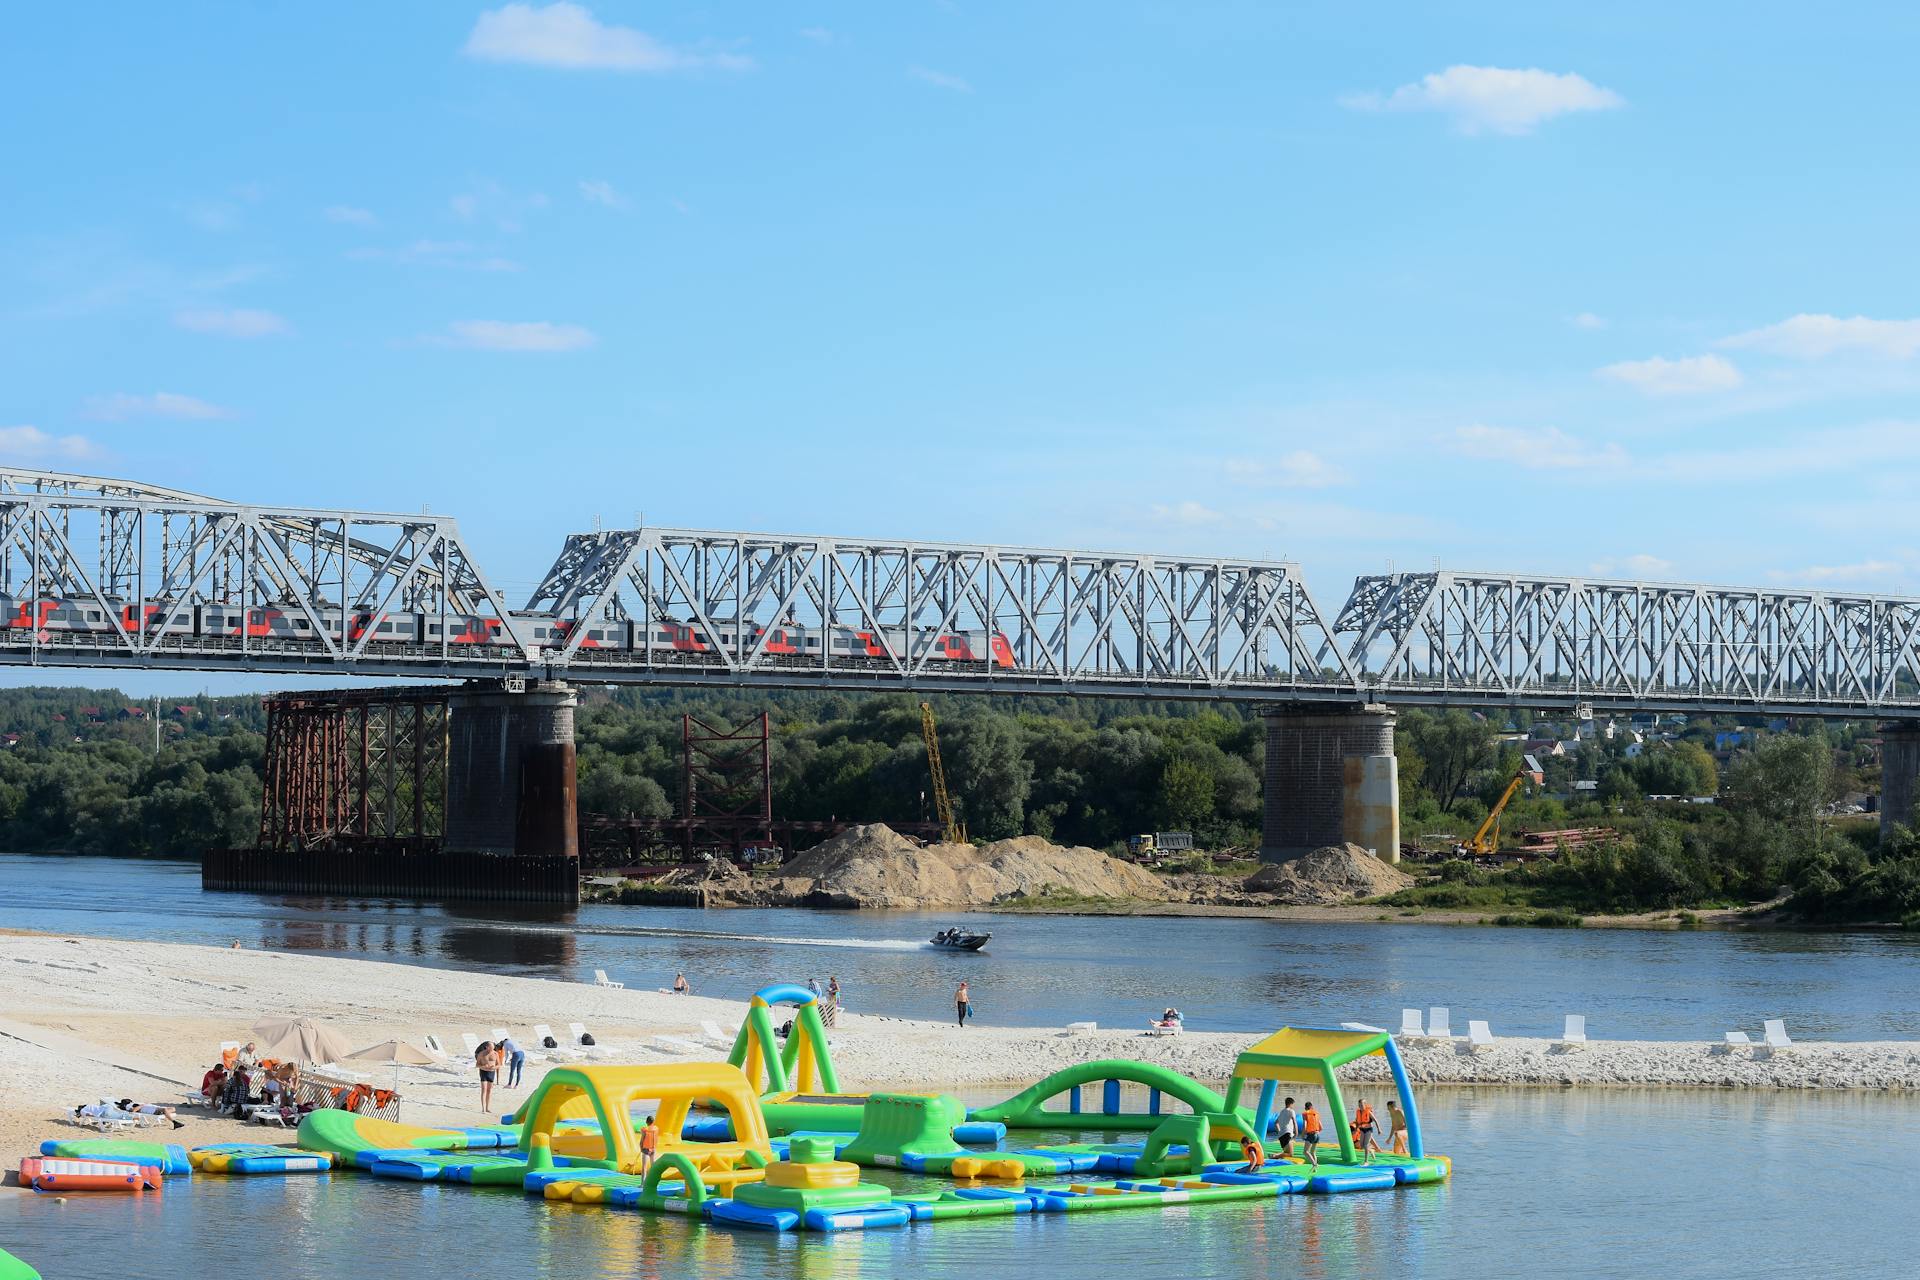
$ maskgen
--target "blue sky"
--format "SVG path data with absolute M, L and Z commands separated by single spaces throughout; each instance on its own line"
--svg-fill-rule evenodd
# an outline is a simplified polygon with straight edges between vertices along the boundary
M 1920 428 L 1912 56 L 1920 13 L 1904 6 L 1047 3 L 418 3 L 317 5 L 121 4 L 83 18 L 51 5 L 13 11 L 0 38 L 0 108 L 11 122 L 0 193 L 0 462 L 122 475 L 244 500 L 454 513 L 494 579 L 521 596 L 569 532 L 595 520 L 1293 557 L 1330 608 L 1353 576 L 1391 563 L 1907 591 L 1920 587 Z

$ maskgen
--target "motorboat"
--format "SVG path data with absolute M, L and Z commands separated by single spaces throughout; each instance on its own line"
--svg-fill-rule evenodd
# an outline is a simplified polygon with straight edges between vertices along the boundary
M 991 937 L 991 933 L 974 933 L 952 928 L 941 930 L 930 941 L 930 945 L 940 949 L 960 951 L 977 952 L 982 950 Z

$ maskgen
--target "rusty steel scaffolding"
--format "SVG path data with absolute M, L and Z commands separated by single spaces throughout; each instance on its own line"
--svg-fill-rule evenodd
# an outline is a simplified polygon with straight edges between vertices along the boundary
M 264 785 L 259 848 L 280 852 L 314 849 L 438 849 L 445 833 L 448 691 L 441 688 L 395 688 L 286 694 L 264 700 L 268 718 Z

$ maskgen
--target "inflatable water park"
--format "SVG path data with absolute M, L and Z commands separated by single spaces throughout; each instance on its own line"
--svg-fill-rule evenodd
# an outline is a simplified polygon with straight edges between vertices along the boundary
M 517 1188 L 549 1200 L 686 1216 L 720 1228 L 838 1233 L 1018 1214 L 1068 1214 L 1390 1189 L 1444 1181 L 1452 1173 L 1448 1157 L 1427 1153 L 1408 1077 L 1390 1034 L 1371 1029 L 1282 1027 L 1239 1053 L 1224 1094 L 1164 1066 L 1122 1059 L 1091 1061 L 1060 1070 L 997 1104 L 971 1108 L 947 1093 L 842 1091 L 814 992 L 784 983 L 755 993 L 726 1060 L 635 1065 L 562 1065 L 551 1068 L 522 1108 L 497 1124 L 455 1129 L 412 1126 L 340 1109 L 315 1110 L 301 1119 L 296 1145 L 222 1144 L 192 1148 L 101 1138 L 50 1141 L 21 1167 L 21 1182 L 45 1192 L 159 1193 L 168 1178 L 201 1175 L 293 1176 L 332 1170 L 388 1179 Z M 1339 1067 L 1374 1054 L 1385 1057 L 1404 1122 L 1404 1153 L 1364 1151 L 1337 1077 Z M 1277 1139 L 1284 1092 L 1294 1090 L 1317 1102 L 1324 1140 L 1317 1160 Z M 924 1175 L 931 1187 L 907 1191 L 866 1179 L 869 1169 Z M 776 1031 L 774 1010 L 792 1010 L 789 1026 Z

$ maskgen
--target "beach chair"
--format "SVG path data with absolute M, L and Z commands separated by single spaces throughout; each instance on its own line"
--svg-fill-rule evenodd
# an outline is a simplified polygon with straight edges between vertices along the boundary
M 1149 1018 L 1146 1034 L 1150 1036 L 1173 1036 L 1181 1034 L 1182 1026 L 1179 1021 L 1165 1022 Z
M 1477 1053 L 1482 1049 L 1494 1047 L 1496 1041 L 1486 1021 L 1478 1020 L 1469 1020 L 1467 1040 L 1470 1052 Z
M 568 1023 L 569 1028 L 568 1043 L 577 1047 L 577 1052 L 587 1057 L 603 1056 L 606 1050 L 601 1046 L 584 1044 L 588 1031 L 584 1024 L 578 1022 Z
M 1732 1054 L 1739 1050 L 1744 1049 L 1751 1051 L 1754 1047 L 1754 1043 L 1745 1031 L 1727 1031 L 1724 1035 L 1722 1051 L 1728 1054 Z
M 611 980 L 604 969 L 595 969 L 594 974 L 594 983 L 597 987 L 617 989 L 624 989 L 625 983 Z
M 1560 1047 L 1569 1050 L 1586 1047 L 1588 1042 L 1584 1015 L 1569 1014 L 1565 1016 L 1563 1034 L 1559 1042 Z
M 1425 1037 L 1421 1013 L 1418 1008 L 1403 1008 L 1401 1024 L 1397 1036 L 1403 1039 L 1421 1039 Z
M 533 1028 L 534 1043 L 541 1053 L 554 1057 L 578 1058 L 584 1056 L 584 1050 L 567 1044 L 553 1032 L 549 1024 L 536 1024 Z M 556 1042 L 556 1047 L 550 1048 L 546 1047 L 546 1041 L 551 1038 Z
M 1092 1020 L 1069 1022 L 1066 1026 L 1066 1033 L 1070 1035 L 1091 1034 L 1097 1030 L 1097 1022 Z
M 480 1040 L 478 1036 L 472 1033 L 461 1033 L 460 1037 L 466 1052 L 466 1056 L 469 1062 L 474 1059 L 480 1044 Z
M 1770 1019 L 1764 1021 L 1762 1045 L 1771 1053 L 1792 1048 L 1793 1044 L 1787 1034 L 1783 1019 Z
M 703 1034 L 707 1040 L 720 1047 L 730 1050 L 735 1040 L 737 1033 L 729 1034 L 714 1020 L 702 1020 L 700 1025 Z
M 1450 1027 L 1450 1010 L 1446 1007 L 1431 1007 L 1428 1012 L 1427 1037 L 1431 1039 L 1452 1039 L 1452 1034 Z
M 62 1112 L 57 1118 L 60 1122 L 104 1133 L 130 1131 L 139 1127 L 136 1117 L 120 1113 L 111 1116 L 95 1115 L 75 1115 L 70 1109 Z
M 680 1037 L 661 1035 L 653 1038 L 653 1043 L 664 1052 L 671 1054 L 701 1054 L 709 1051 L 707 1047 L 693 1041 Z

